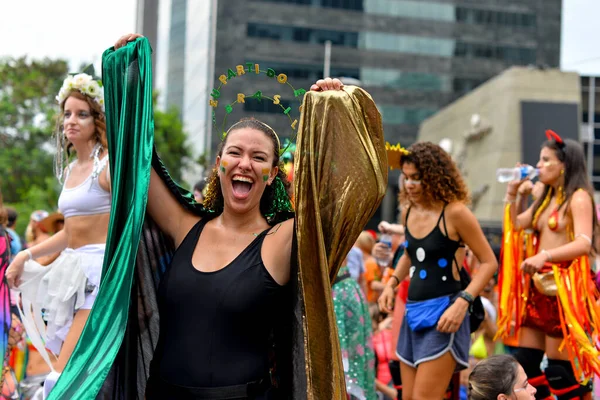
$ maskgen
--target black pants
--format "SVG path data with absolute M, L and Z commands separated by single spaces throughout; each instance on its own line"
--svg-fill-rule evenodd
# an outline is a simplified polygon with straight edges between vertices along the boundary
M 277 400 L 283 398 L 277 394 L 277 390 L 270 385 L 270 381 L 266 380 L 233 386 L 215 388 L 215 387 L 210 388 L 188 387 L 176 385 L 165 381 L 158 377 L 151 376 L 148 381 L 146 389 L 146 400 L 236 400 L 240 399 L 263 400 Z

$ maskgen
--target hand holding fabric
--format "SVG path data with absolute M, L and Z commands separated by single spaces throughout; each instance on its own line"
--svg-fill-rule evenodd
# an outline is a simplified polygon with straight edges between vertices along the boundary
M 526 273 L 533 274 L 539 271 L 543 267 L 547 260 L 547 256 L 543 253 L 539 253 L 532 257 L 525 259 L 521 265 L 521 269 Z
M 311 86 L 310 90 L 313 91 L 342 90 L 341 89 L 344 85 L 339 79 L 335 78 L 324 78 L 326 79 L 321 79 Z
M 132 33 L 124 35 L 117 40 L 114 45 L 114 49 L 116 50 L 124 46 L 129 42 L 136 40 L 138 38 L 143 37 L 143 35 L 135 33 Z
M 21 283 L 21 277 L 23 273 L 27 255 L 23 252 L 19 252 L 15 257 L 8 267 L 6 273 L 6 277 L 9 287 L 12 288 L 18 287 Z

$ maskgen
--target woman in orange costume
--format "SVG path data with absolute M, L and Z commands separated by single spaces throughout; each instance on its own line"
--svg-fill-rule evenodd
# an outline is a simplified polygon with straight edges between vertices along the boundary
M 552 131 L 547 131 L 548 142 L 543 143 L 538 164 L 540 182 L 544 183 L 544 193 L 527 210 L 518 215 L 515 206 L 517 192 L 524 180 L 508 183 L 505 201 L 503 258 L 500 286 L 501 293 L 498 326 L 498 336 L 509 335 L 512 316 L 516 315 L 516 329 L 519 334 L 519 349 L 516 356 L 530 378 L 529 382 L 538 389 L 536 398 L 579 399 L 591 398 L 590 387 L 586 384 L 593 373 L 599 371 L 598 351 L 595 345 L 598 338 L 598 312 L 595 302 L 597 293 L 592 280 L 588 256 L 593 249 L 593 234 L 597 223 L 594 212 L 593 189 L 588 178 L 582 145 L 572 140 L 564 140 Z M 548 358 L 548 365 L 544 374 L 539 367 L 545 352 Z

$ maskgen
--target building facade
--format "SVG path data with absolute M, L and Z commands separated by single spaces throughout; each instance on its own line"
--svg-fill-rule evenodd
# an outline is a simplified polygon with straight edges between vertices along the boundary
M 600 173 L 600 78 L 593 76 L 582 76 L 580 81 L 581 89 L 581 109 L 582 107 L 580 138 L 584 146 L 587 158 L 588 171 L 597 195 L 595 199 L 597 205 L 600 204 Z M 594 110 L 592 113 L 588 110 Z
M 308 88 L 311 83 L 323 76 L 324 66 L 325 42 L 331 41 L 330 76 L 354 78 L 372 94 L 383 115 L 386 139 L 391 142 L 412 143 L 416 138 L 419 124 L 442 107 L 512 65 L 542 65 L 558 67 L 560 56 L 561 0 L 536 1 L 530 0 L 438 0 L 434 1 L 414 0 L 231 0 L 218 2 L 216 35 L 215 84 L 220 75 L 239 64 L 253 62 L 286 74 L 296 87 Z M 290 130 L 287 119 L 278 116 L 278 107 L 248 102 L 229 118 L 254 116 L 266 120 L 285 137 Z M 248 79 L 232 80 L 231 92 L 252 93 L 265 85 L 261 81 Z M 295 100 L 282 94 L 282 99 L 293 106 Z M 213 148 L 220 135 L 213 135 Z
M 142 32 L 154 46 L 155 51 L 152 55 L 152 62 L 155 71 L 156 69 L 156 47 L 158 39 L 158 24 L 159 0 L 137 0 L 136 9 L 136 32 Z M 154 84 L 156 81 L 155 76 L 153 76 Z
M 247 62 L 285 74 L 293 87 L 308 89 L 313 82 L 324 76 L 326 42 L 332 43 L 329 60 L 329 76 L 351 78 L 371 93 L 382 112 L 386 141 L 408 145 L 415 141 L 420 124 L 448 104 L 514 64 L 559 67 L 562 0 L 559 0 L 370 0 L 160 0 L 157 67 L 157 86 L 162 94 L 158 103 L 164 107 L 175 106 L 179 109 L 197 155 L 204 154 L 213 159 L 224 129 L 240 118 L 255 117 L 271 125 L 282 138 L 293 138 L 295 132 L 290 125 L 299 114 L 300 98 L 295 97 L 292 90 L 262 76 L 248 76 L 230 79 L 223 88 L 217 109 L 208 107 L 211 90 L 220 86 L 219 77 Z M 225 105 L 235 102 L 237 93 L 252 95 L 259 90 L 271 95 L 280 94 L 283 107 L 292 109 L 289 116 L 282 115 L 282 108 L 265 99 L 261 101 L 250 99 L 234 106 L 230 114 L 225 111 Z M 382 207 L 381 218 L 394 218 L 397 172 L 390 175 L 390 191 Z M 211 120 L 211 111 L 215 111 L 215 124 Z
M 216 8 L 216 0 L 137 0 L 137 30 L 149 38 L 154 51 L 153 55 L 155 88 L 158 92 L 158 107 L 164 109 L 175 108 L 180 115 L 195 157 L 205 154 L 210 147 L 211 126 L 208 105 L 209 94 L 212 87 L 212 79 L 214 64 L 214 28 L 216 24 L 213 12 Z M 198 170 L 188 172 L 193 176 L 197 176 Z

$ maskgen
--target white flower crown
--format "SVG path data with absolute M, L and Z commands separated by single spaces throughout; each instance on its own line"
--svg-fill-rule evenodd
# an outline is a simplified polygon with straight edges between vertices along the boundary
M 69 76 L 65 79 L 61 88 L 56 98 L 57 102 L 61 104 L 65 101 L 69 93 L 76 90 L 92 98 L 95 102 L 99 104 L 103 112 L 105 111 L 104 96 L 104 91 L 101 80 L 95 81 L 92 76 L 84 73 L 81 73 L 73 76 Z

